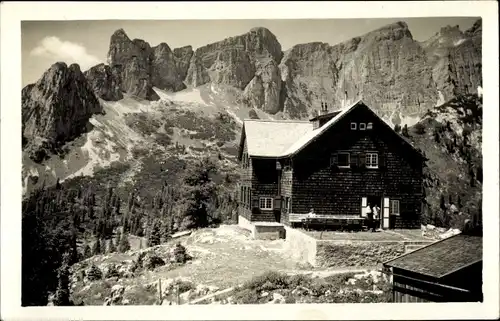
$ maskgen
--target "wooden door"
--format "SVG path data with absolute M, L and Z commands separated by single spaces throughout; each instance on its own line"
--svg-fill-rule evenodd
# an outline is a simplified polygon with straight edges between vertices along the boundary
M 389 198 L 385 197 L 383 199 L 383 207 L 382 214 L 381 227 L 384 229 L 388 229 L 389 227 L 390 209 L 390 203 Z

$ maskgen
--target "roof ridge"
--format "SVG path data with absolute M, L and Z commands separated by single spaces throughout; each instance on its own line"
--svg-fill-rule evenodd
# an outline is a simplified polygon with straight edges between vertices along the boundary
M 310 123 L 310 121 L 308 120 L 281 120 L 263 119 L 245 119 L 242 121 L 247 122 L 247 121 L 258 122 L 266 122 L 283 123 Z

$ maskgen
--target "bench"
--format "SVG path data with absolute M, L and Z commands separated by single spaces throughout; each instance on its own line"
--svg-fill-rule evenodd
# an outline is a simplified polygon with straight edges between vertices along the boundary
M 356 216 L 348 215 L 316 215 L 310 218 L 308 214 L 289 214 L 289 222 L 293 225 L 297 223 L 301 223 L 307 229 L 313 227 L 332 228 L 334 227 L 343 229 L 356 230 L 361 230 L 365 222 L 365 218 Z

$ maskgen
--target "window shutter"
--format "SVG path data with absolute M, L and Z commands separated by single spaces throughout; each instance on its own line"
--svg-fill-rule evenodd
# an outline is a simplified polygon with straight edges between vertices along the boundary
M 379 168 L 385 168 L 385 157 L 384 153 L 380 153 L 379 155 L 378 153 L 378 162 Z
M 281 210 L 281 204 L 282 198 L 281 196 L 277 196 L 274 198 L 273 207 L 274 205 L 274 210 Z
M 360 153 L 358 154 L 359 160 L 359 165 L 360 167 L 364 167 L 366 162 L 366 154 L 364 153 Z
M 252 208 L 259 208 L 259 198 L 257 197 L 252 196 Z
M 358 155 L 354 153 L 351 153 L 349 157 L 350 159 L 350 166 L 353 167 L 357 167 L 358 163 Z
M 330 161 L 330 165 L 333 166 L 337 166 L 338 162 L 338 155 L 339 154 L 335 153 L 331 155 Z

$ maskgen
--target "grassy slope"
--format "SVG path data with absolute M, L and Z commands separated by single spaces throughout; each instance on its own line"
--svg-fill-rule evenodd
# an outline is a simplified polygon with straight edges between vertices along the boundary
M 477 213 L 481 207 L 482 187 L 481 183 L 474 179 L 474 186 L 471 186 L 471 177 L 468 163 L 471 163 L 474 173 L 482 163 L 481 143 L 482 139 L 482 103 L 476 96 L 466 96 L 452 100 L 428 112 L 417 125 L 409 128 L 410 140 L 423 151 L 428 159 L 427 166 L 424 170 L 427 200 L 433 213 L 439 212 L 440 196 L 444 195 L 447 204 L 450 194 L 455 205 L 459 196 L 463 205 L 459 210 L 463 212 L 464 216 L 457 219 L 456 224 L 460 225 L 468 214 Z M 464 144 L 464 127 L 466 132 L 470 132 L 467 144 L 470 150 L 470 161 L 466 162 L 467 156 L 460 150 L 460 146 Z M 438 140 L 435 136 L 436 131 L 440 132 Z

